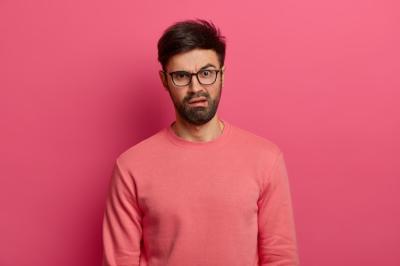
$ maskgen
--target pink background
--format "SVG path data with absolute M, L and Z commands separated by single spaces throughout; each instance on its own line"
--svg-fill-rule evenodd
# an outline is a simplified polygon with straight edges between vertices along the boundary
M 199 17 L 213 20 L 227 37 L 226 78 L 219 111 L 220 115 L 234 124 L 274 141 L 284 151 L 291 183 L 301 262 L 306 266 L 400 265 L 400 172 L 399 168 L 400 136 L 400 66 L 400 6 L 398 0 L 274 1 L 173 1 L 48 1 L 4 1 L 0 3 L 0 163 L 1 171 L 0 200 L 0 266 L 76 266 L 101 265 L 101 227 L 105 196 L 114 159 L 124 150 L 168 125 L 174 118 L 173 106 L 168 95 L 159 82 L 156 43 L 165 27 L 178 20 Z

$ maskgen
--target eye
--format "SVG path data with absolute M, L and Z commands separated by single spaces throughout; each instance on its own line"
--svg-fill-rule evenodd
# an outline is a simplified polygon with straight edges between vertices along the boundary
M 205 78 L 212 76 L 213 71 L 211 70 L 202 70 L 200 73 L 201 76 Z
M 190 75 L 186 72 L 176 72 L 172 75 L 174 75 L 174 79 L 178 80 L 187 79 L 189 76 Z

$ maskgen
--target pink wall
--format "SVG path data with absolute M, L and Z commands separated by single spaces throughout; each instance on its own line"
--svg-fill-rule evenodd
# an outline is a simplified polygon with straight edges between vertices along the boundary
M 399 194 L 400 106 L 395 104 L 400 98 L 400 29 L 399 2 L 395 0 L 283 1 L 203 1 L 159 1 L 158 5 L 149 1 L 14 1 L 2 0 L 0 4 L 0 165 L 1 169 L 0 200 L 0 266 L 76 266 L 101 265 L 101 227 L 104 202 L 113 161 L 120 152 L 164 127 L 174 118 L 173 107 L 157 76 L 156 43 L 163 29 L 177 20 L 197 17 L 211 19 L 220 26 L 227 38 L 226 80 L 219 112 L 232 123 L 270 139 L 279 145 L 285 153 L 292 189 L 301 261 L 304 266 L 391 266 L 400 265 L 400 198 Z

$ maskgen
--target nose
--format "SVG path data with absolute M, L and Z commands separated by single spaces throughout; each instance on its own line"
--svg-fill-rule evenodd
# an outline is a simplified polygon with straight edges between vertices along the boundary
M 194 92 L 196 92 L 204 89 L 202 84 L 200 84 L 196 76 L 197 75 L 192 75 L 191 79 L 192 79 L 190 84 L 189 85 L 189 89 L 193 91 Z

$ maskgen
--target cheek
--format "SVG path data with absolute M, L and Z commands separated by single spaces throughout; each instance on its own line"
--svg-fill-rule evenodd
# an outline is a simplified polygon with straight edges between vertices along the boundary
M 181 92 L 174 92 L 172 93 L 171 94 L 172 98 L 173 96 L 174 101 L 182 102 L 185 96 L 185 94 Z M 173 87 L 172 89 L 174 89 Z
M 218 84 L 218 85 L 214 87 L 211 91 L 209 91 L 211 97 L 215 99 L 219 94 L 221 89 L 221 84 Z

